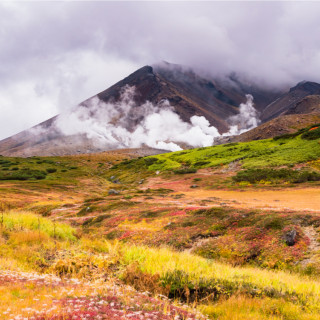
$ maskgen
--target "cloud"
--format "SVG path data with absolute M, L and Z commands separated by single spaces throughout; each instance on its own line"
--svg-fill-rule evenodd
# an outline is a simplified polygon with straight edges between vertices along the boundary
M 270 87 L 291 86 L 304 79 L 320 82 L 320 43 L 316 40 L 320 30 L 318 19 L 320 12 L 320 3 L 316 2 L 78 2 L 69 1 L 65 2 L 0 2 L 0 111 L 2 115 L 0 119 L 0 137 L 4 137 L 26 128 L 50 117 L 56 113 L 67 109 L 98 92 L 103 90 L 141 66 L 163 60 L 190 66 L 215 76 L 235 72 L 259 84 Z

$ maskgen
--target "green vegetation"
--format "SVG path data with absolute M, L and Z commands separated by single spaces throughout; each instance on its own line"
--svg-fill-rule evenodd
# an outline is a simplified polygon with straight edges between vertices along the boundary
M 46 172 L 38 170 L 25 169 L 17 170 L 14 168 L 11 170 L 15 172 L 0 172 L 0 180 L 38 180 L 45 179 L 46 177 Z
M 319 129 L 318 128 L 320 125 L 320 124 L 313 124 L 313 125 L 303 128 L 300 129 L 293 133 L 286 134 L 274 137 L 273 140 L 285 139 L 289 139 L 294 138 L 300 135 L 302 135 L 302 138 L 308 140 L 314 140 L 312 139 L 308 139 L 309 133 L 315 129 Z M 315 140 L 318 133 L 314 134 L 316 135 L 310 135 L 315 137 Z
M 242 164 L 243 168 L 257 168 L 283 166 L 284 165 L 290 166 L 294 164 L 307 162 L 320 158 L 320 148 L 318 139 L 310 140 L 303 139 L 300 132 L 297 136 L 293 135 L 272 139 L 254 141 L 243 143 L 229 144 L 197 149 L 174 152 L 141 159 L 126 161 L 116 165 L 113 169 L 129 173 L 133 171 L 142 173 L 147 169 L 151 171 L 161 171 L 172 170 L 176 173 L 180 173 L 195 172 L 198 168 L 213 167 L 229 164 L 232 162 L 238 162 Z M 317 133 L 319 129 L 316 129 L 309 132 Z
M 303 170 L 303 171 L 281 168 L 282 169 L 263 168 L 258 169 L 248 169 L 236 172 L 238 173 L 232 179 L 237 182 L 247 181 L 251 183 L 256 183 L 262 181 L 268 181 L 272 182 L 279 181 L 286 181 L 294 183 L 300 183 L 310 181 L 320 181 L 320 173 L 313 171 L 312 172 Z
M 195 173 L 198 171 L 194 168 L 184 168 L 180 169 L 174 170 L 174 173 L 179 174 L 186 174 L 191 173 Z
M 302 139 L 309 140 L 311 140 L 320 139 L 320 128 L 319 126 L 311 128 L 309 131 L 308 131 L 302 134 Z
M 136 265 L 134 270 L 136 277 L 133 282 L 132 277 L 125 275 L 124 279 L 138 288 L 146 288 L 147 282 L 152 290 L 166 292 L 171 297 L 176 297 L 188 301 L 206 301 L 213 312 L 216 305 L 211 303 L 222 298 L 227 299 L 241 295 L 256 299 L 269 298 L 275 302 L 280 301 L 289 308 L 294 301 L 297 309 L 311 316 L 319 313 L 319 302 L 320 284 L 313 280 L 282 272 L 275 272 L 253 268 L 238 268 L 208 260 L 186 253 L 177 253 L 165 248 L 159 249 L 154 249 L 143 247 L 132 246 L 123 248 L 123 264 L 128 265 Z M 295 319 L 299 317 L 299 313 L 294 313 Z M 214 313 L 210 312 L 215 320 Z

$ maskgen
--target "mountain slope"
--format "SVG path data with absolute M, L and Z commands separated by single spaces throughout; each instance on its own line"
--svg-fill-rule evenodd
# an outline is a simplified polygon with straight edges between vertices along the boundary
M 227 132 L 229 128 L 228 118 L 239 113 L 239 105 L 245 101 L 245 94 L 252 93 L 258 97 L 256 103 L 257 109 L 262 110 L 276 97 L 280 96 L 280 92 L 272 92 L 265 90 L 261 90 L 253 86 L 247 86 L 232 78 L 215 81 L 198 75 L 193 71 L 174 65 L 165 63 L 154 67 L 148 66 L 143 67 L 108 89 L 85 101 L 65 114 L 54 117 L 32 128 L 4 140 L 0 142 L 0 154 L 8 156 L 59 155 L 98 152 L 113 149 L 132 147 L 148 146 L 165 149 L 166 144 L 176 139 L 169 134 L 162 138 L 164 146 L 159 146 L 146 137 L 154 124 L 149 125 L 149 130 L 145 129 L 147 118 L 152 113 L 170 112 L 168 117 L 162 119 L 164 127 L 159 131 L 164 132 L 179 126 L 185 128 L 179 133 L 181 138 L 195 126 L 190 119 L 194 116 L 204 116 L 209 123 L 204 123 L 205 129 L 213 132 L 217 129 L 220 133 Z M 179 116 L 171 126 L 165 123 L 175 115 Z M 144 131 L 138 138 L 130 135 L 135 131 Z M 184 136 L 180 145 L 188 145 L 189 139 Z M 130 96 L 124 91 L 131 90 Z M 158 139 L 157 134 L 155 134 L 154 140 Z M 207 129 L 209 125 L 216 127 Z

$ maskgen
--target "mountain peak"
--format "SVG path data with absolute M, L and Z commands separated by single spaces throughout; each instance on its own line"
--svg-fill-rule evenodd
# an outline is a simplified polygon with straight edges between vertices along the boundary
M 295 90 L 299 90 L 308 91 L 308 92 L 310 95 L 315 94 L 319 94 L 320 92 L 320 84 L 315 82 L 303 80 L 304 81 L 299 82 L 296 86 L 292 87 L 289 92 L 294 92 Z

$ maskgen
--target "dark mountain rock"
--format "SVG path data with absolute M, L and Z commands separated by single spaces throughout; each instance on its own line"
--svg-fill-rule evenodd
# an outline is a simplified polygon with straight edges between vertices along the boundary
M 305 97 L 312 95 L 320 95 L 320 84 L 313 82 L 304 81 L 291 88 L 288 92 L 284 94 L 266 107 L 263 111 L 261 117 L 261 121 L 265 122 L 272 119 L 284 114 L 289 111 L 290 114 L 292 114 L 294 109 L 295 109 L 297 104 L 301 102 Z M 302 112 L 302 109 L 300 107 L 300 113 L 309 113 L 307 112 Z

